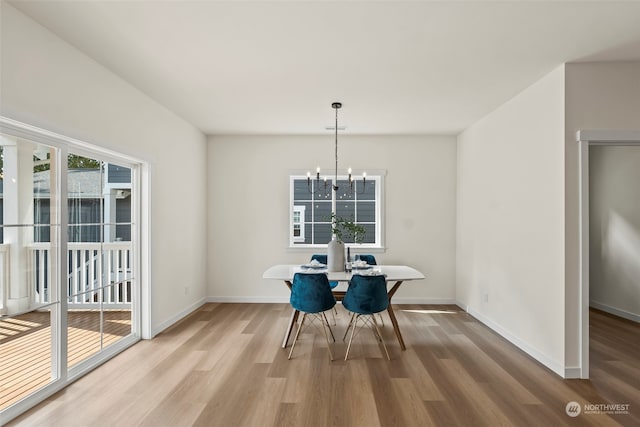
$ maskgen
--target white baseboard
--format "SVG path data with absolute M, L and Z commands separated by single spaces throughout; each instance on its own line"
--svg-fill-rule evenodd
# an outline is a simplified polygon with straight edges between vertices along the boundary
M 289 297 L 248 297 L 234 296 L 230 297 L 216 296 L 210 296 L 206 298 L 206 302 L 211 303 L 289 303 Z
M 512 334 L 500 325 L 469 307 L 466 311 L 471 315 L 523 351 L 554 372 L 561 377 L 566 378 L 567 371 L 573 375 L 573 368 L 566 369 L 562 364 L 555 361 Z
M 462 303 L 458 301 L 455 301 L 455 305 L 456 305 L 464 311 L 467 312 L 469 312 L 469 307 L 465 304 Z
M 206 302 L 211 303 L 289 303 L 289 297 L 239 297 L 241 296 L 231 297 L 210 296 L 206 298 Z M 435 298 L 393 298 L 393 305 L 414 304 L 431 304 L 435 305 L 456 304 L 455 299 Z
M 393 298 L 393 305 L 414 304 L 418 304 L 441 305 L 455 305 L 456 303 L 455 299 L 441 298 L 418 298 L 407 297 L 403 298 Z
M 578 379 L 582 378 L 582 372 L 580 367 L 569 367 L 564 369 L 564 378 L 567 379 Z
M 630 312 L 614 307 L 592 300 L 589 304 L 591 308 L 592 307 L 600 310 L 614 315 L 620 317 L 636 322 L 640 323 L 640 315 L 635 313 Z
M 154 326 L 152 330 L 152 338 L 185 317 L 190 314 L 197 309 L 207 302 L 206 298 L 202 298 L 176 314 L 168 319 L 159 324 Z

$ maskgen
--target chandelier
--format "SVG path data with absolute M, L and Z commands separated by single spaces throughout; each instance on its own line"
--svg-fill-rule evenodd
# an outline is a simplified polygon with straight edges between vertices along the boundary
M 334 102 L 331 107 L 335 109 L 335 162 L 334 179 L 331 187 L 336 196 L 339 189 L 338 180 L 338 110 L 342 107 L 342 103 L 338 102 Z M 349 198 L 353 193 L 353 189 L 355 180 L 352 175 L 352 170 L 350 167 L 347 172 L 348 174 L 348 192 Z M 321 186 L 321 182 L 320 167 L 317 167 L 316 171 L 315 186 L 316 192 Z M 366 186 L 366 172 L 363 172 L 362 177 L 362 189 L 356 192 L 360 194 L 364 193 Z M 311 173 L 307 171 L 307 181 L 309 193 L 313 193 L 312 184 Z M 327 189 L 327 176 L 322 179 L 323 183 L 324 193 L 325 197 L 328 197 L 329 193 Z M 333 197 L 334 201 L 337 197 Z

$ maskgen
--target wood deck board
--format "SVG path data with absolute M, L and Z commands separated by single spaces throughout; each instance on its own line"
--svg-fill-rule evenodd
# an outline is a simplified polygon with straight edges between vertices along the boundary
M 20 316 L 0 321 L 0 393 L 0 411 L 40 388 L 51 380 L 51 333 L 49 312 L 33 312 Z M 98 311 L 90 310 L 70 311 L 68 318 L 68 367 L 72 366 L 100 351 L 100 317 Z M 130 333 L 130 311 L 104 311 L 103 323 L 103 348 Z

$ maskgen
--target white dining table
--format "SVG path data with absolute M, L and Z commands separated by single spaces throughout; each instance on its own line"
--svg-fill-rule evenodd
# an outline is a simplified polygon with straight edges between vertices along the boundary
M 422 273 L 412 267 L 401 265 L 376 265 L 364 271 L 370 274 L 384 274 L 388 283 L 392 283 L 392 285 L 388 290 L 389 304 L 387 310 L 400 346 L 403 351 L 406 347 L 395 316 L 391 303 L 393 297 L 403 282 L 424 279 L 425 277 Z M 288 288 L 291 289 L 293 278 L 296 273 L 303 272 L 307 273 L 312 272 L 326 273 L 330 281 L 345 282 L 349 282 L 353 274 L 358 274 L 357 270 L 350 272 L 331 272 L 326 269 L 314 269 L 306 268 L 300 265 L 274 265 L 266 270 L 263 274 L 263 279 L 271 279 L 284 281 Z M 298 319 L 299 311 L 294 309 L 290 319 L 289 324 L 284 337 L 282 347 L 286 348 L 294 325 Z M 333 290 L 334 295 L 339 302 L 345 295 L 345 291 L 339 291 Z

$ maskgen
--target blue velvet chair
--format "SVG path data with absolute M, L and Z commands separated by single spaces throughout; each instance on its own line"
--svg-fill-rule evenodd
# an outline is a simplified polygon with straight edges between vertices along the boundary
M 358 254 L 359 259 L 366 262 L 369 265 L 377 265 L 376 260 L 374 255 L 366 254 Z
M 315 260 L 322 264 L 327 264 L 327 255 L 319 254 L 313 254 L 311 257 L 311 261 Z
M 327 255 L 321 254 L 313 254 L 311 257 L 311 261 L 315 260 L 322 264 L 328 265 L 327 259 Z M 336 281 L 331 281 L 330 284 L 331 289 L 333 289 L 338 286 L 338 282 Z
M 358 320 L 362 320 L 364 325 L 369 324 L 372 328 L 376 336 L 382 344 L 388 360 L 390 360 L 389 354 L 383 339 L 374 314 L 379 313 L 387 309 L 389 302 L 386 284 L 386 277 L 382 275 L 371 276 L 361 275 L 353 275 L 346 293 L 342 302 L 343 306 L 352 313 L 351 320 L 343 338 L 343 341 L 351 327 L 351 335 L 345 356 L 345 360 L 347 360 L 349 352 L 356 329 Z
M 320 320 L 325 337 L 329 350 L 330 359 L 333 360 L 333 357 L 327 333 L 325 327 L 328 328 L 333 338 L 333 333 L 323 312 L 331 309 L 335 306 L 336 302 L 335 298 L 332 293 L 326 273 L 295 273 L 293 280 L 291 290 L 290 302 L 293 308 L 303 313 L 303 317 L 298 327 L 288 358 L 290 359 L 301 330 L 307 318 L 307 315 L 311 315 L 311 324 L 316 319 Z

